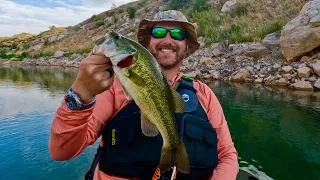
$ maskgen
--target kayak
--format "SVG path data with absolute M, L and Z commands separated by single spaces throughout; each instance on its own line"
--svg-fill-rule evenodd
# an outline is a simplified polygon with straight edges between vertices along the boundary
M 247 171 L 243 169 L 239 169 L 239 172 L 237 176 L 236 180 L 260 180 L 256 177 L 258 176 L 256 176 L 248 171 Z

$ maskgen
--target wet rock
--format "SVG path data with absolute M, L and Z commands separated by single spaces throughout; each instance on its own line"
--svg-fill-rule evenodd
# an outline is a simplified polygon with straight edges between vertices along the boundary
M 293 89 L 300 90 L 314 91 L 313 90 L 313 88 L 310 82 L 304 81 L 297 81 L 297 82 L 290 85 L 289 87 Z
M 248 70 L 244 68 L 243 68 L 241 69 L 240 69 L 231 74 L 230 78 L 229 79 L 230 81 L 239 82 L 245 81 L 245 79 L 250 77 L 250 74 Z
M 217 71 L 210 71 L 209 73 L 212 78 L 215 79 L 220 79 L 220 73 Z

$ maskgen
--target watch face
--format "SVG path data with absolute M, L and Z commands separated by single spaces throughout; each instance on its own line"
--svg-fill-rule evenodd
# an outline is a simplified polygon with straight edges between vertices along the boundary
M 72 110 L 78 109 L 77 108 L 77 103 L 75 99 L 71 96 L 66 96 L 66 103 L 68 107 Z

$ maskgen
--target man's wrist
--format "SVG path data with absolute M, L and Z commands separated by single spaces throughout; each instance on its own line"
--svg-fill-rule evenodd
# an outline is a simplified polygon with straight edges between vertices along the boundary
M 94 96 L 93 100 L 88 103 L 89 102 L 83 102 L 79 96 L 71 89 L 73 88 L 69 88 L 67 92 L 65 97 L 65 101 L 70 110 L 83 110 L 91 108 L 91 107 L 95 104 L 96 100 Z

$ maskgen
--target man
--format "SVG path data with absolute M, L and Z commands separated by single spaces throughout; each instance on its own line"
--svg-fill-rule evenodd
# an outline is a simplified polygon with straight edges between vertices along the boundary
M 156 170 L 161 146 L 161 137 L 148 138 L 139 133 L 139 110 L 132 100 L 128 100 L 122 91 L 122 87 L 118 79 L 113 74 L 112 65 L 109 59 L 102 55 L 91 54 L 81 62 L 79 73 L 57 111 L 53 120 L 49 144 L 50 154 L 53 159 L 58 161 L 71 159 L 79 155 L 87 146 L 92 144 L 102 135 L 99 151 L 93 164 L 94 180 L 115 179 L 151 179 L 153 174 Z M 192 172 L 188 175 L 179 172 L 176 179 L 200 179 L 235 180 L 239 169 L 238 162 L 238 155 L 231 138 L 222 108 L 212 90 L 203 83 L 197 80 L 192 81 L 184 76 L 180 69 L 182 60 L 200 48 L 196 38 L 196 31 L 194 27 L 181 12 L 172 10 L 164 12 L 160 12 L 156 14 L 153 20 L 142 20 L 139 26 L 138 41 L 152 53 L 161 66 L 169 84 L 173 87 L 180 83 L 188 86 L 185 91 L 181 86 L 182 91 L 186 92 L 191 89 L 195 94 L 190 96 L 192 102 L 197 102 L 193 114 L 187 113 L 176 118 L 179 123 L 184 125 L 179 129 L 188 152 Z

